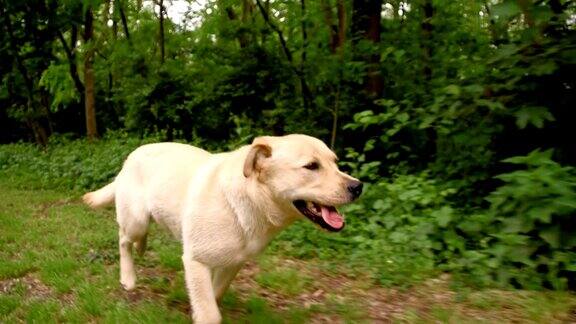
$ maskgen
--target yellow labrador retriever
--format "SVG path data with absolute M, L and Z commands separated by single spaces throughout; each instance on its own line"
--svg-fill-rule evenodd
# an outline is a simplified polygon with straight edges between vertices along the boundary
M 217 303 L 242 265 L 248 260 L 260 253 L 274 236 L 297 219 L 306 217 L 328 231 L 340 231 L 344 226 L 344 219 L 334 207 L 354 201 L 362 192 L 362 182 L 338 170 L 336 155 L 321 141 L 310 136 L 294 134 L 281 137 L 259 136 L 251 144 L 230 152 L 214 154 L 189 145 L 174 143 L 160 143 L 141 146 L 130 154 L 113 182 L 96 191 L 85 194 L 83 198 L 90 207 L 98 207 L 115 202 L 119 232 L 120 266 L 120 282 L 127 291 L 135 288 L 136 276 L 132 254 L 133 245 L 141 254 L 144 250 L 150 218 L 168 228 L 172 234 L 183 242 L 183 261 L 186 281 L 195 323 L 220 323 L 221 317 Z

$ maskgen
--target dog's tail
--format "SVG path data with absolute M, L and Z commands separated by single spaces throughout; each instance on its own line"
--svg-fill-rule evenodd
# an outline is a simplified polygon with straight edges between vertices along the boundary
M 113 182 L 100 189 L 92 192 L 86 193 L 82 198 L 85 204 L 86 204 L 92 208 L 96 208 L 105 206 L 113 203 L 115 199 L 115 182 Z

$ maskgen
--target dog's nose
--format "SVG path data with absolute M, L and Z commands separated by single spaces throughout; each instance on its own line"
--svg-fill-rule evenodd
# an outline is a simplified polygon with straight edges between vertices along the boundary
M 359 181 L 355 180 L 357 181 L 352 181 L 348 186 L 348 191 L 352 194 L 352 198 L 354 199 L 358 198 L 361 194 L 363 189 L 363 183 Z

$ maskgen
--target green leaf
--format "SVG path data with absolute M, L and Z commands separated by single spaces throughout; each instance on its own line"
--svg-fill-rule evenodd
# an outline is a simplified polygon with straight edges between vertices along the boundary
M 406 112 L 402 113 L 397 116 L 397 120 L 401 122 L 401 123 L 405 123 L 409 120 L 409 116 Z
M 533 74 L 538 76 L 543 75 L 548 75 L 553 73 L 556 71 L 558 67 L 555 62 L 551 61 L 546 61 L 542 63 L 534 66 L 533 67 L 532 72 Z
M 518 111 L 514 114 L 517 118 L 516 123 L 519 128 L 522 129 L 526 128 L 529 123 L 533 125 L 538 128 L 542 128 L 544 124 L 544 121 L 555 121 L 555 119 L 546 107 L 523 107 Z
M 499 18 L 507 19 L 517 15 L 521 13 L 521 9 L 518 4 L 517 1 L 511 0 L 506 0 L 501 3 L 497 4 L 493 6 L 492 7 L 491 13 Z
M 428 115 L 423 118 L 422 121 L 419 126 L 420 129 L 424 129 L 430 127 L 431 124 L 436 120 L 436 116 L 432 115 Z
M 441 228 L 445 228 L 452 220 L 453 216 L 453 210 L 450 206 L 445 206 L 440 209 L 433 212 L 432 213 L 432 217 L 434 217 Z
M 391 241 L 395 243 L 405 243 L 409 240 L 409 236 L 404 233 L 398 232 L 393 232 L 390 236 Z
M 455 85 L 449 85 L 444 88 L 444 89 L 447 94 L 452 94 L 450 95 L 458 96 L 461 94 L 461 90 L 459 86 Z
M 555 225 L 557 226 L 552 226 L 542 230 L 539 232 L 539 236 L 549 244 L 553 248 L 559 248 L 561 244 L 561 231 L 559 225 Z
M 485 224 L 492 220 L 492 215 L 475 214 L 477 215 L 472 215 L 465 217 L 463 221 L 459 222 L 457 226 L 459 229 L 469 234 L 477 233 L 484 229 Z

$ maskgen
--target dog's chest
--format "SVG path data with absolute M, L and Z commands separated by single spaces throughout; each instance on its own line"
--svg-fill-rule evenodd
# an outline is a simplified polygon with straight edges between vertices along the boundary
M 262 237 L 250 240 L 246 243 L 243 253 L 244 254 L 249 258 L 251 258 L 257 255 L 262 252 L 262 251 L 268 243 L 269 239 Z
M 270 236 L 263 233 L 257 233 L 259 234 L 244 237 L 243 244 L 236 248 L 235 258 L 237 262 L 242 263 L 249 260 L 254 258 L 262 252 L 269 242 L 271 238 Z

